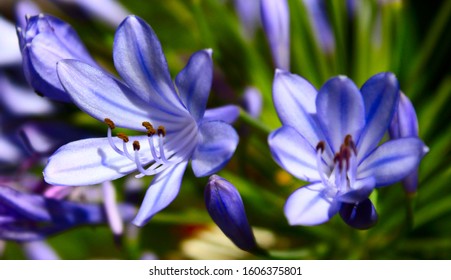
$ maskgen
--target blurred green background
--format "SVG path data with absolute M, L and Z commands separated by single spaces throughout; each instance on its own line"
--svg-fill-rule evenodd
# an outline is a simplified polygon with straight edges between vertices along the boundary
M 419 120 L 420 136 L 431 150 L 420 165 L 420 184 L 415 199 L 407 199 L 401 184 L 379 189 L 371 196 L 379 215 L 379 222 L 371 230 L 361 231 L 350 228 L 337 216 L 325 224 L 313 227 L 289 226 L 283 214 L 283 204 L 290 193 L 305 183 L 299 181 L 278 167 L 271 158 L 267 144 L 268 131 L 280 126 L 272 103 L 271 92 L 274 70 L 269 48 L 262 27 L 258 28 L 253 38 L 244 36 L 232 1 L 206 0 L 188 0 L 140 1 L 120 1 L 132 13 L 144 18 L 158 34 L 173 78 L 182 69 L 190 55 L 198 49 L 213 48 L 214 81 L 208 107 L 230 104 L 241 104 L 243 91 L 248 86 L 254 86 L 261 91 L 263 98 L 263 111 L 258 121 L 243 117 L 234 125 L 240 133 L 240 142 L 236 153 L 229 164 L 219 174 L 234 184 L 242 195 L 249 221 L 254 228 L 258 243 L 271 252 L 272 258 L 291 259 L 451 259 L 451 151 L 451 112 L 450 39 L 451 1 L 379 1 L 362 0 L 353 17 L 348 13 L 345 1 L 326 1 L 327 14 L 335 36 L 335 51 L 329 54 L 322 52 L 317 42 L 305 8 L 300 0 L 289 0 L 291 36 L 291 72 L 301 75 L 318 87 L 331 77 L 340 74 L 347 75 L 360 87 L 370 76 L 383 71 L 393 71 L 398 78 L 403 92 L 413 101 Z M 173 203 L 154 217 L 151 222 L 141 229 L 128 225 L 121 244 L 116 244 L 108 227 L 78 228 L 46 240 L 63 259 L 138 259 L 148 252 L 161 259 L 249 259 L 257 258 L 234 247 L 212 222 L 204 206 L 203 191 L 208 178 L 195 178 L 189 168 L 182 183 L 181 192 Z M 97 21 L 73 18 L 65 14 L 46 1 L 36 1 L 44 12 L 51 13 L 71 23 L 96 59 L 105 67 L 114 73 L 112 58 L 113 29 Z M 58 117 L 89 130 L 106 134 L 105 127 L 73 107 L 67 113 Z M 20 244 L 7 241 L 2 259 L 21 259 L 25 257 Z M 139 180 L 135 200 L 139 203 L 151 177 Z M 12 1 L 1 1 L 1 13 L 12 20 Z M 120 199 L 126 199 L 125 189 L 126 178 L 114 182 Z

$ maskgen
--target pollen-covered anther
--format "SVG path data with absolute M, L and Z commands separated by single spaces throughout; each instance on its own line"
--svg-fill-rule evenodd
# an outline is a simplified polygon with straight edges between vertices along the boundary
M 346 136 L 344 140 L 344 145 L 350 148 L 351 148 L 355 155 L 357 155 L 357 151 L 356 146 L 353 140 L 351 135 L 350 134 L 346 135 Z
M 162 137 L 166 136 L 166 132 L 165 127 L 160 125 L 157 130 L 157 132 L 159 136 L 164 136 Z
M 319 152 L 323 153 L 325 149 L 325 143 L 324 141 L 320 141 L 317 145 L 316 147 L 316 151 L 321 151 Z
M 123 140 L 124 143 L 128 143 L 129 141 L 129 137 L 124 133 L 117 133 L 117 137 L 122 140 Z
M 107 118 L 104 119 L 105 124 L 107 124 L 110 129 L 115 129 L 115 124 L 111 119 Z
M 144 121 L 143 123 L 142 121 L 142 125 L 147 129 L 147 132 L 146 132 L 149 137 L 155 135 L 156 133 L 156 131 L 150 122 Z
M 134 151 L 139 151 L 140 149 L 140 145 L 139 141 L 135 140 L 134 142 L 133 140 L 133 147 Z

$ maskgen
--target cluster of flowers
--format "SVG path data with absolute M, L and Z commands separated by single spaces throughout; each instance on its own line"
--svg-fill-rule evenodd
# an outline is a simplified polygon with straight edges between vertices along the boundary
M 239 193 L 230 182 L 214 174 L 223 168 L 232 157 L 240 138 L 231 125 L 240 113 L 238 107 L 232 105 L 206 110 L 213 74 L 212 50 L 208 49 L 194 53 L 179 74 L 172 80 L 160 42 L 151 27 L 138 16 L 128 15 L 119 25 L 114 38 L 113 58 L 120 80 L 101 68 L 90 55 L 73 29 L 66 23 L 50 15 L 36 14 L 29 17 L 17 28 L 25 78 L 35 91 L 50 99 L 71 103 L 106 126 L 107 137 L 88 137 L 78 134 L 72 138 L 62 140 L 65 144 L 55 151 L 54 146 L 47 147 L 45 156 L 52 153 L 44 170 L 46 189 L 104 184 L 137 171 L 136 177 L 155 176 L 132 223 L 142 227 L 157 213 L 169 205 L 177 196 L 189 161 L 196 177 L 211 176 L 205 191 L 205 203 L 212 218 L 228 237 L 241 249 L 254 252 L 259 250 L 246 217 Z M 416 169 L 428 149 L 418 137 L 415 112 L 407 97 L 400 92 L 398 81 L 393 73 L 380 73 L 370 78 L 360 89 L 346 76 L 333 77 L 318 90 L 302 77 L 289 72 L 289 54 L 288 7 L 285 1 L 261 1 L 261 15 L 277 68 L 273 83 L 273 102 L 283 126 L 268 135 L 269 148 L 275 161 L 293 176 L 311 183 L 295 191 L 286 201 L 285 214 L 291 225 L 317 225 L 325 222 L 338 213 L 347 224 L 357 229 L 367 229 L 377 222 L 377 213 L 369 198 L 373 190 L 409 178 L 408 191 L 414 193 L 416 186 Z M 107 211 L 98 205 L 81 204 L 46 195 L 21 193 L 3 184 L 0 188 L 0 238 L 25 241 L 41 238 L 79 224 L 95 224 L 122 218 L 128 221 L 133 214 L 133 207 L 105 202 Z M 117 127 L 132 130 L 142 134 L 134 136 L 113 132 Z M 39 141 L 29 133 L 25 133 L 26 142 L 33 146 Z M 379 145 L 388 130 L 392 139 Z M 42 108 L 51 105 L 44 98 Z M 314 4 L 310 9 L 318 11 Z M 69 134 L 58 132 L 59 136 Z

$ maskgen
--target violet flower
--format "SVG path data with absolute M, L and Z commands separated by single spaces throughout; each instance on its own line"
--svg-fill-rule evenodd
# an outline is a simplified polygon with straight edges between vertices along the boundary
M 392 121 L 390 125 L 389 132 L 391 139 L 397 139 L 407 137 L 419 137 L 419 132 L 417 116 L 414 108 L 410 100 L 405 94 L 401 92 L 398 106 Z M 413 194 L 416 192 L 418 184 L 418 169 L 415 169 L 414 171 L 402 180 L 403 185 L 405 190 L 408 194 Z
M 260 25 L 260 4 L 261 0 L 234 0 L 234 5 L 240 21 L 244 37 L 248 39 L 252 39 L 258 26 Z
M 25 28 L 17 28 L 20 46 L 22 51 L 24 72 L 28 82 L 38 93 L 54 100 L 66 102 L 71 102 L 70 98 L 65 92 L 58 78 L 56 71 L 56 63 L 62 59 L 77 59 L 92 65 L 97 65 L 89 54 L 78 36 L 71 26 L 58 18 L 48 15 L 41 14 L 39 15 L 30 17 Z
M 277 70 L 273 86 L 273 97 L 276 109 L 283 126 L 269 135 L 269 143 L 272 154 L 278 164 L 297 178 L 312 183 L 295 191 L 288 199 L 284 209 L 286 217 L 291 225 L 317 225 L 327 221 L 338 212 L 347 224 L 356 228 L 363 229 L 373 226 L 377 219 L 374 207 L 368 198 L 373 189 L 392 184 L 404 178 L 416 168 L 428 149 L 418 137 L 411 137 L 388 141 L 378 147 L 378 145 L 388 128 L 398 104 L 399 94 L 399 87 L 396 77 L 391 73 L 380 73 L 370 78 L 362 87 L 360 91 L 351 80 L 343 76 L 333 78 L 326 82 L 318 92 L 310 83 L 298 76 L 285 71 Z
M 232 184 L 223 178 L 217 175 L 212 175 L 209 180 L 204 193 L 206 207 L 210 215 L 213 220 L 227 237 L 238 247 L 243 250 L 251 252 L 256 250 L 258 248 L 251 228 L 248 222 L 243 203 L 240 194 Z
M 289 70 L 290 64 L 290 28 L 289 24 L 290 18 L 287 0 L 261 0 L 261 15 L 263 27 L 270 47 L 276 68 L 287 70 Z
M 0 239 L 19 241 L 23 242 L 43 239 L 51 235 L 60 233 L 77 226 L 86 225 L 97 225 L 107 223 L 107 217 L 102 205 L 92 204 L 85 204 L 48 198 L 35 194 L 22 193 L 12 188 L 6 186 L 0 185 Z M 127 205 L 120 205 L 120 212 L 124 220 L 130 220 L 133 216 L 135 212 L 135 208 Z
M 329 54 L 334 52 L 335 48 L 335 40 L 334 36 L 328 17 L 327 13 L 326 4 L 324 0 L 302 0 L 308 12 L 310 20 L 313 30 L 313 34 L 321 49 L 325 53 Z
M 171 203 L 178 193 L 184 172 L 191 158 L 194 174 L 199 177 L 209 175 L 221 169 L 233 155 L 238 142 L 238 135 L 230 125 L 221 120 L 229 120 L 229 116 L 222 113 L 230 110 L 217 110 L 208 114 L 209 118 L 205 120 L 204 116 L 212 79 L 212 69 L 211 50 L 202 50 L 193 54 L 187 65 L 177 76 L 174 84 L 171 79 L 160 43 L 151 27 L 137 16 L 129 16 L 120 25 L 115 36 L 113 55 L 116 68 L 125 83 L 118 80 L 102 70 L 76 60 L 64 60 L 58 64 L 58 74 L 62 84 L 77 106 L 93 117 L 105 123 L 108 128 L 108 138 L 93 138 L 70 143 L 62 147 L 51 157 L 44 171 L 45 180 L 49 183 L 60 185 L 91 185 L 119 178 L 136 171 L 140 172 L 137 176 L 155 175 L 133 224 L 143 226 L 151 217 Z M 117 126 L 146 133 L 142 136 L 128 136 L 122 133 L 112 136 L 112 131 Z

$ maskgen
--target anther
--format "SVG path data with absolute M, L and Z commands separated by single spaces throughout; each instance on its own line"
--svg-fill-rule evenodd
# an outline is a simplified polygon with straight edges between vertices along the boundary
M 133 147 L 134 151 L 139 151 L 140 149 L 140 145 L 139 141 L 135 140 L 133 143 Z
M 115 124 L 111 119 L 107 118 L 105 118 L 104 121 L 108 126 L 110 129 L 115 129 Z
M 144 121 L 143 123 L 142 121 L 142 125 L 147 129 L 147 134 L 148 136 L 152 136 L 156 134 L 156 131 L 150 123 L 151 122 Z
M 344 140 L 344 142 L 345 146 L 350 147 L 353 151 L 356 156 L 357 154 L 357 150 L 354 142 L 351 135 L 347 134 Z
M 157 130 L 159 136 L 163 136 L 164 137 L 166 135 L 166 131 L 164 127 L 165 126 L 159 126 Z
M 129 137 L 124 133 L 117 133 L 117 137 L 121 139 L 125 143 L 129 142 Z
M 325 149 L 325 143 L 324 141 L 320 141 L 317 145 L 316 147 L 316 151 L 322 150 L 321 151 L 321 153 L 323 153 Z

